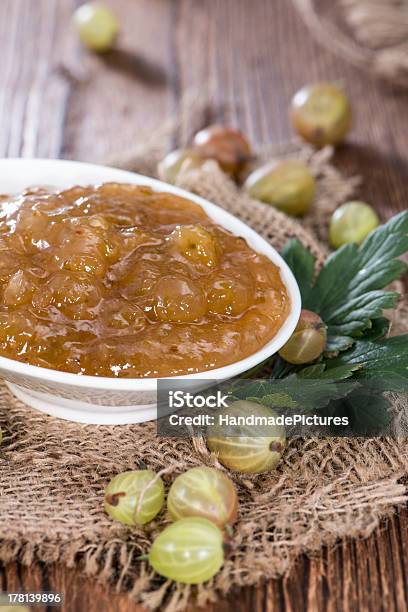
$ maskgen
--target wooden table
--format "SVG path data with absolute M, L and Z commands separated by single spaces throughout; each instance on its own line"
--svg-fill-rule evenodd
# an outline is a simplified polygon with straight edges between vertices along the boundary
M 316 44 L 300 21 L 289 0 L 108 0 L 122 21 L 121 51 L 103 59 L 90 56 L 80 48 L 69 26 L 70 15 L 78 3 L 74 0 L 1 0 L 0 13 L 0 156 L 65 157 L 87 161 L 101 160 L 133 145 L 148 128 L 155 129 L 170 112 L 186 112 L 180 101 L 184 92 L 192 89 L 211 99 L 207 122 L 218 120 L 238 125 L 256 146 L 269 142 L 283 142 L 292 136 L 287 118 L 288 103 L 294 91 L 304 83 L 324 79 L 342 81 L 352 98 L 356 124 L 347 145 L 340 148 L 335 160 L 345 171 L 364 175 L 363 197 L 374 205 L 384 219 L 408 205 L 408 93 L 372 79 Z M 408 595 L 408 511 L 402 509 L 367 540 L 341 543 L 316 559 L 301 558 L 287 577 L 256 588 L 247 589 L 214 606 L 213 610 L 330 610 L 406 610 Z M 1 569 L 1 590 L 52 589 L 66 592 L 66 612 L 104 612 L 141 610 L 122 595 L 117 595 L 76 572 L 58 566 L 46 568 L 40 565 L 27 569 L 16 563 Z M 189 133 L 176 135 L 174 144 Z

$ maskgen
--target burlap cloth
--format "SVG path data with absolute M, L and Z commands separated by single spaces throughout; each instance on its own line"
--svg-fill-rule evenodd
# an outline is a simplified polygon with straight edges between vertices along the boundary
M 155 423 L 125 426 L 89 426 L 62 421 L 31 410 L 12 397 L 5 386 L 0 385 L 0 424 L 5 435 L 0 449 L 1 489 L 0 505 L 0 559 L 5 562 L 17 559 L 28 565 L 36 559 L 81 567 L 87 573 L 153 608 L 180 611 L 193 596 L 200 606 L 234 586 L 251 585 L 261 580 L 282 575 L 301 552 L 318 551 L 322 545 L 332 543 L 338 538 L 368 535 L 395 506 L 408 500 L 403 479 L 408 472 L 408 445 L 405 439 L 292 439 L 276 471 L 253 478 L 233 476 L 239 490 L 240 508 L 230 553 L 221 571 L 210 583 L 198 588 L 179 587 L 154 575 L 145 563 L 135 559 L 147 551 L 153 535 L 166 519 L 164 514 L 146 529 L 129 529 L 108 519 L 103 512 L 104 486 L 119 471 L 136 468 L 140 460 L 155 471 L 168 468 L 175 474 L 199 464 L 219 465 L 202 443 L 181 439 L 161 439 L 155 436 Z M 307 160 L 318 179 L 318 196 L 314 211 L 301 225 L 272 208 L 249 199 L 210 162 L 201 170 L 182 179 L 184 186 L 224 207 L 245 221 L 280 249 L 290 237 L 296 236 L 309 247 L 321 263 L 327 251 L 317 237 L 324 238 L 325 219 L 332 208 L 351 195 L 358 183 L 357 178 L 345 179 L 331 166 L 329 149 L 316 153 L 293 144 L 289 149 Z M 146 143 L 143 151 L 137 150 L 120 158 L 120 165 L 153 174 L 162 151 L 156 144 Z M 406 304 L 402 303 L 394 321 L 394 330 L 406 328 L 407 315 Z M 401 409 L 395 404 L 396 423 L 401 417 Z
M 388 80 L 395 84 L 408 87 L 408 4 L 406 0 L 330 0 L 292 0 L 304 22 L 318 41 L 331 51 L 338 54 L 342 58 L 363 69 Z

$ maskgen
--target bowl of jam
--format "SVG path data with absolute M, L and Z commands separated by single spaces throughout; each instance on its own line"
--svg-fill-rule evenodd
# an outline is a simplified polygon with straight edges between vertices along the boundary
M 92 423 L 135 423 L 156 417 L 156 380 L 175 377 L 222 380 L 244 373 L 277 352 L 290 336 L 300 315 L 300 295 L 295 279 L 278 253 L 251 228 L 221 208 L 194 195 L 151 178 L 111 168 L 61 160 L 10 160 L 0 160 L 0 249 L 0 373 L 15 395 L 30 406 L 63 418 Z

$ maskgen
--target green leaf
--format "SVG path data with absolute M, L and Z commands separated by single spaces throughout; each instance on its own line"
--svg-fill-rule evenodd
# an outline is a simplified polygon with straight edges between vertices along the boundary
M 285 245 L 281 253 L 282 256 L 292 271 L 298 284 L 303 302 L 307 302 L 312 286 L 314 274 L 315 259 L 308 249 L 297 239 L 291 239 Z
M 389 222 L 373 231 L 359 248 L 356 244 L 345 245 L 328 257 L 313 286 L 307 293 L 302 306 L 319 314 L 328 327 L 328 342 L 327 351 L 344 350 L 350 345 L 350 338 L 358 337 L 366 329 L 370 328 L 372 319 L 380 318 L 384 309 L 394 307 L 398 294 L 383 290 L 390 282 L 400 277 L 407 269 L 406 264 L 396 258 L 408 251 L 408 210 L 392 218 Z
M 253 401 L 268 406 L 272 406 L 278 408 L 295 408 L 299 407 L 298 403 L 288 394 L 282 393 L 273 393 L 260 397 L 246 397 L 246 401 Z
M 329 354 L 333 353 L 337 354 L 338 352 L 343 351 L 351 347 L 355 342 L 355 338 L 350 336 L 346 336 L 331 334 L 328 333 L 327 341 L 326 343 L 325 354 L 329 355 Z
M 298 378 L 309 378 L 311 379 L 318 378 L 322 375 L 326 368 L 326 364 L 322 363 L 319 363 L 304 367 L 297 372 Z
M 361 368 L 362 366 L 358 364 L 347 364 L 332 368 L 327 371 L 327 364 L 324 360 L 323 362 L 309 366 L 304 367 L 296 373 L 299 379 L 315 379 L 337 381 L 344 380 L 353 376 L 354 372 Z
M 329 256 L 313 284 L 315 259 L 297 240 L 291 240 L 285 248 L 283 256 L 293 271 L 301 289 L 302 307 L 318 313 L 329 329 L 325 353 L 316 363 L 304 366 L 294 366 L 285 362 L 282 358 L 275 358 L 272 375 L 280 383 L 287 383 L 286 392 L 299 407 L 308 410 L 320 410 L 327 414 L 339 416 L 348 416 L 351 430 L 357 433 L 375 433 L 383 430 L 389 421 L 389 401 L 381 395 L 381 391 L 408 392 L 408 335 L 391 338 L 386 338 L 391 323 L 382 315 L 384 310 L 395 306 L 399 294 L 384 289 L 390 282 L 400 277 L 407 269 L 406 264 L 398 258 L 408 251 L 408 211 L 404 211 L 370 234 L 362 245 L 348 244 Z M 265 403 L 273 401 L 273 392 L 263 387 L 260 395 L 252 395 Z M 302 384 L 297 388 L 293 385 L 293 381 Z
M 355 391 L 351 397 L 344 399 L 349 408 L 351 418 L 350 425 L 354 433 L 361 435 L 369 435 L 378 434 L 383 431 L 385 427 L 389 424 L 391 416 L 389 411 L 390 403 L 386 398 L 381 395 L 370 393 L 365 389 L 360 389 Z
M 371 319 L 378 318 L 382 313 L 384 309 L 394 308 L 400 296 L 398 292 L 378 291 L 372 291 L 358 297 L 354 298 L 332 310 L 331 319 L 331 323 L 328 324 L 328 328 L 335 334 L 353 333 L 362 329 L 361 322 L 366 317 L 368 317 L 364 327 L 371 327 Z
M 273 379 L 283 379 L 297 371 L 299 368 L 287 362 L 282 358 L 278 354 L 274 360 L 273 366 L 270 378 Z
M 374 341 L 379 340 L 385 337 L 389 331 L 390 327 L 390 321 L 384 317 L 380 317 L 372 320 L 370 328 L 369 328 L 362 333 L 364 340 L 370 341 Z
M 342 417 L 347 417 L 349 421 L 349 426 L 344 428 L 336 427 L 332 428 L 333 433 L 338 434 L 342 433 L 347 435 L 351 432 L 357 435 L 373 435 L 383 433 L 390 420 L 390 402 L 380 394 L 363 387 L 355 388 L 349 395 L 341 399 L 331 402 L 329 406 L 320 413 L 324 415 Z
M 275 380 L 259 380 L 246 384 L 233 387 L 232 392 L 234 398 L 247 400 L 278 408 L 296 408 L 305 411 L 314 411 L 324 407 L 332 400 L 343 397 L 354 388 L 354 382 L 337 384 L 334 379 L 329 377 L 308 379 L 299 377 L 294 374 L 283 379 Z M 347 378 L 343 376 L 338 378 Z
M 394 308 L 400 296 L 397 292 L 376 291 L 368 293 L 358 299 L 351 300 L 336 313 L 332 320 L 333 322 L 327 325 L 327 336 L 326 352 L 344 351 L 354 343 L 355 339 L 363 335 L 365 328 L 371 328 L 371 319 L 375 319 L 380 317 L 385 309 Z
M 357 342 L 353 348 L 341 354 L 335 359 L 327 360 L 327 371 L 343 366 L 360 365 L 359 369 L 355 371 L 355 379 L 363 381 L 369 381 L 372 388 L 398 392 L 408 391 L 408 334 L 389 338 L 375 342 L 363 340 Z

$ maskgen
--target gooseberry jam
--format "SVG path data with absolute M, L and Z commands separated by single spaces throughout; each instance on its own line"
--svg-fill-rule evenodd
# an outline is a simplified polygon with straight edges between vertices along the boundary
M 276 334 L 289 314 L 290 301 L 277 266 L 264 256 L 253 251 L 244 240 L 215 224 L 197 204 L 172 194 L 156 192 L 147 187 L 124 184 L 109 183 L 96 186 L 80 187 L 54 192 L 41 188 L 28 190 L 16 197 L 0 196 L 0 355 L 35 365 L 80 374 L 117 377 L 158 377 L 203 372 L 236 362 L 257 351 Z

